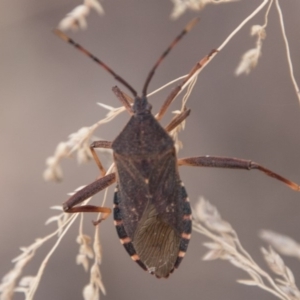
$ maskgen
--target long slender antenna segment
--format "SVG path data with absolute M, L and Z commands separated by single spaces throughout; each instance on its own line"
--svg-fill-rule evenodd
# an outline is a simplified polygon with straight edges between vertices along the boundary
M 186 26 L 181 32 L 172 42 L 169 46 L 163 53 L 157 61 L 149 73 L 144 85 L 142 92 L 142 96 L 146 96 L 148 86 L 157 68 L 172 49 L 182 38 L 185 34 L 186 34 L 198 23 L 199 19 L 200 18 L 195 18 L 186 25 Z
M 118 81 L 121 83 L 131 91 L 134 97 L 138 96 L 137 95 L 137 92 L 121 77 L 112 70 L 112 69 L 99 59 L 83 47 L 70 38 L 61 31 L 58 29 L 54 29 L 54 33 L 63 40 L 67 42 L 72 45 L 84 54 L 90 58 L 101 66 L 108 72 Z

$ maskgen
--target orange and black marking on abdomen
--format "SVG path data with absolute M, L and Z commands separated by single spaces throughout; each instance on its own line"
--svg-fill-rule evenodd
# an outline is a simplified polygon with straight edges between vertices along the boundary
M 178 252 L 177 257 L 174 263 L 174 268 L 170 269 L 169 274 L 173 272 L 175 268 L 178 268 L 187 250 L 190 238 L 191 237 L 192 223 L 191 209 L 187 193 L 182 183 L 181 183 L 177 206 L 178 205 L 181 206 L 179 211 L 181 212 L 181 221 L 179 227 L 176 229 L 180 230 L 180 238 L 178 248 Z M 151 274 L 155 273 L 156 277 L 160 278 L 162 276 L 158 276 L 155 271 L 150 270 L 151 268 L 148 269 L 145 264 L 141 261 L 140 257 L 136 251 L 131 239 L 128 235 L 126 231 L 124 226 L 122 213 L 119 206 L 120 201 L 119 197 L 118 188 L 116 188 L 114 195 L 114 207 L 113 211 L 114 215 L 114 221 L 115 225 L 120 241 L 132 259 L 138 263 L 144 270 L 148 270 Z M 168 274 L 166 274 L 162 277 L 168 277 Z
M 192 227 L 192 213 L 187 193 L 184 187 L 184 185 L 181 181 L 181 193 L 180 197 L 182 200 L 182 204 L 181 202 L 183 215 L 182 218 L 182 230 L 180 243 L 179 248 L 178 256 L 174 266 L 177 269 L 181 262 L 184 257 L 187 250 L 191 235 Z
M 119 236 L 120 241 L 123 245 L 127 252 L 134 261 L 142 268 L 147 271 L 147 267 L 144 264 L 140 259 L 136 251 L 130 238 L 127 234 L 124 227 L 123 222 L 123 221 L 119 207 L 118 191 L 117 187 L 115 190 L 114 197 L 114 208 L 113 206 L 114 221 L 118 236 Z

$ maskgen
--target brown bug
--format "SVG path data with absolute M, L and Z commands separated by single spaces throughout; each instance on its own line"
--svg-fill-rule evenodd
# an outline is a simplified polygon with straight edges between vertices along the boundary
M 132 106 L 127 95 L 116 87 L 112 89 L 131 116 L 130 120 L 113 142 L 105 141 L 97 141 L 91 144 L 90 148 L 94 158 L 101 172 L 102 177 L 80 190 L 63 204 L 64 211 L 69 213 L 86 212 L 104 212 L 104 217 L 96 222 L 97 224 L 111 213 L 110 208 L 89 205 L 75 206 L 81 202 L 111 185 L 117 182 L 114 198 L 114 222 L 121 242 L 133 260 L 137 262 L 141 267 L 157 277 L 168 277 L 181 262 L 187 249 L 191 234 L 192 224 L 191 209 L 186 191 L 179 177 L 178 166 L 186 165 L 190 166 L 228 168 L 249 170 L 256 169 L 263 172 L 267 175 L 283 182 L 294 190 L 299 191 L 300 187 L 296 184 L 252 161 L 234 158 L 205 156 L 177 159 L 173 140 L 168 133 L 175 128 L 188 117 L 190 110 L 186 109 L 178 115 L 164 129 L 158 122 L 165 113 L 169 106 L 187 81 L 207 62 L 214 51 L 196 64 L 182 83 L 173 90 L 163 104 L 156 118 L 151 114 L 151 107 L 147 99 L 147 89 L 156 69 L 165 57 L 175 45 L 196 23 L 197 19 L 191 21 L 175 39 L 157 61 L 147 77 L 140 97 L 131 86 L 104 63 L 59 30 L 54 31 L 61 38 L 74 46 L 95 61 L 131 91 L 134 97 L 134 102 Z M 95 152 L 95 148 L 112 148 L 115 167 L 115 173 L 107 174 Z

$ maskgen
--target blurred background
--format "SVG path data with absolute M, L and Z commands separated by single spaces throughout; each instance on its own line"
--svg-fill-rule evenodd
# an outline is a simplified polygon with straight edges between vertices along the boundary
M 117 107 L 119 102 L 110 90 L 117 82 L 97 66 L 50 32 L 68 12 L 81 2 L 68 0 L 30 0 L 22 1 L 2 0 L 0 14 L 1 45 L 0 50 L 0 130 L 1 134 L 0 163 L 1 214 L 0 223 L 0 277 L 4 276 L 13 266 L 10 260 L 20 254 L 19 247 L 30 245 L 34 240 L 55 230 L 55 224 L 44 226 L 45 220 L 55 214 L 48 207 L 61 204 L 76 187 L 92 182 L 99 173 L 93 162 L 78 166 L 76 159 L 63 161 L 64 181 L 58 184 L 44 182 L 42 177 L 46 158 L 53 154 L 56 145 L 83 126 L 89 126 L 104 117 L 107 112 L 95 104 L 101 102 Z M 300 117 L 299 104 L 290 79 L 277 11 L 273 8 L 270 14 L 267 32 L 258 66 L 250 75 L 235 77 L 234 71 L 243 53 L 255 46 L 255 38 L 249 36 L 251 25 L 264 23 L 264 12 L 259 13 L 217 56 L 201 74 L 188 102 L 192 112 L 180 137 L 184 145 L 178 156 L 217 155 L 251 159 L 296 182 L 300 183 Z M 134 0 L 107 0 L 102 2 L 106 14 L 100 18 L 94 10 L 88 18 L 88 28 L 71 36 L 108 64 L 122 76 L 139 92 L 150 69 L 161 53 L 191 18 L 200 15 L 201 21 L 194 29 L 172 52 L 157 71 L 150 85 L 149 92 L 188 72 L 194 64 L 212 49 L 217 48 L 239 23 L 260 4 L 262 0 L 242 1 L 207 7 L 201 12 L 188 12 L 175 21 L 169 20 L 173 5 L 169 0 L 138 1 Z M 207 251 L 202 245 L 207 239 L 194 232 L 186 257 L 179 268 L 166 280 L 153 277 L 144 272 L 132 260 L 120 245 L 111 217 L 101 225 L 100 234 L 103 252 L 102 274 L 107 293 L 102 299 L 192 299 L 275 299 L 272 295 L 257 288 L 240 285 L 235 280 L 248 278 L 247 274 L 224 261 L 203 262 L 201 258 Z M 182 167 L 180 171 L 192 204 L 196 203 L 199 196 L 203 196 L 216 205 L 223 218 L 231 223 L 236 230 L 243 245 L 260 265 L 267 270 L 259 248 L 266 244 L 258 238 L 259 229 L 270 229 L 290 236 L 299 241 L 300 211 L 300 194 L 258 172 L 193 168 Z M 36 295 L 35 299 L 82 299 L 82 289 L 89 279 L 89 274 L 74 263 L 78 248 L 75 240 L 78 232 L 77 222 L 68 233 L 48 264 Z M 299 1 L 281 1 L 296 77 L 300 81 Z M 113 140 L 127 121 L 129 116 L 125 113 L 112 122 L 102 127 L 95 134 L 104 139 Z M 40 249 L 25 270 L 25 275 L 35 275 L 42 260 L 55 241 L 51 240 Z M 171 88 L 149 99 L 156 113 Z M 300 263 L 290 257 L 286 261 L 300 282 Z M 88 234 L 93 234 L 92 220 L 96 217 L 91 214 L 86 216 L 84 230 Z M 172 110 L 179 109 L 180 98 L 172 105 Z M 101 194 L 93 198 L 93 203 L 101 203 Z M 112 206 L 112 188 L 108 197 L 108 206 Z M 165 125 L 171 117 L 170 112 L 162 121 Z M 14 299 L 24 299 L 23 295 L 17 295 Z

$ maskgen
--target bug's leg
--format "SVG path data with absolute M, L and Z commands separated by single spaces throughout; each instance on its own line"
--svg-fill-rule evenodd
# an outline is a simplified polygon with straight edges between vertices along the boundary
M 171 121 L 165 128 L 166 131 L 169 132 L 173 130 L 175 128 L 186 119 L 189 115 L 191 111 L 190 109 L 186 109 L 179 114 L 172 120 Z
M 117 86 L 116 86 L 112 88 L 112 90 L 117 97 L 123 105 L 130 115 L 133 115 L 133 111 L 132 108 L 131 103 L 133 103 L 133 99 L 125 93 L 120 90 Z
M 75 205 L 79 204 L 90 197 L 111 185 L 116 181 L 116 177 L 115 173 L 112 173 L 100 178 L 96 180 L 83 188 L 70 197 L 68 200 L 63 203 L 63 208 L 64 212 L 70 213 L 89 212 L 100 212 L 104 214 L 102 218 L 94 223 L 95 225 L 99 223 L 110 215 L 112 209 L 105 207 L 100 207 L 91 205 L 75 206 Z
M 242 159 L 225 157 L 199 156 L 201 157 L 194 157 L 179 159 L 177 164 L 180 166 L 188 166 L 211 167 L 222 168 L 241 169 L 248 170 L 258 170 L 264 173 L 269 176 L 274 178 L 286 184 L 287 186 L 296 191 L 300 191 L 300 186 L 297 184 L 268 169 L 257 163 L 250 160 L 246 160 Z
M 176 87 L 172 91 L 167 98 L 163 104 L 160 110 L 156 116 L 156 118 L 159 122 L 163 116 L 170 105 L 179 93 L 185 84 L 185 83 L 189 81 L 191 77 L 203 67 L 211 58 L 216 52 L 217 54 L 217 50 L 212 50 L 211 52 L 202 59 L 196 63 L 196 64 L 191 70 L 187 76 L 181 83 L 181 84 Z
M 101 177 L 105 176 L 106 172 L 106 171 L 101 162 L 95 150 L 95 148 L 100 148 L 111 149 L 112 142 L 108 141 L 95 141 L 90 145 L 90 149 L 94 159 L 97 165 L 98 166 L 101 173 Z

